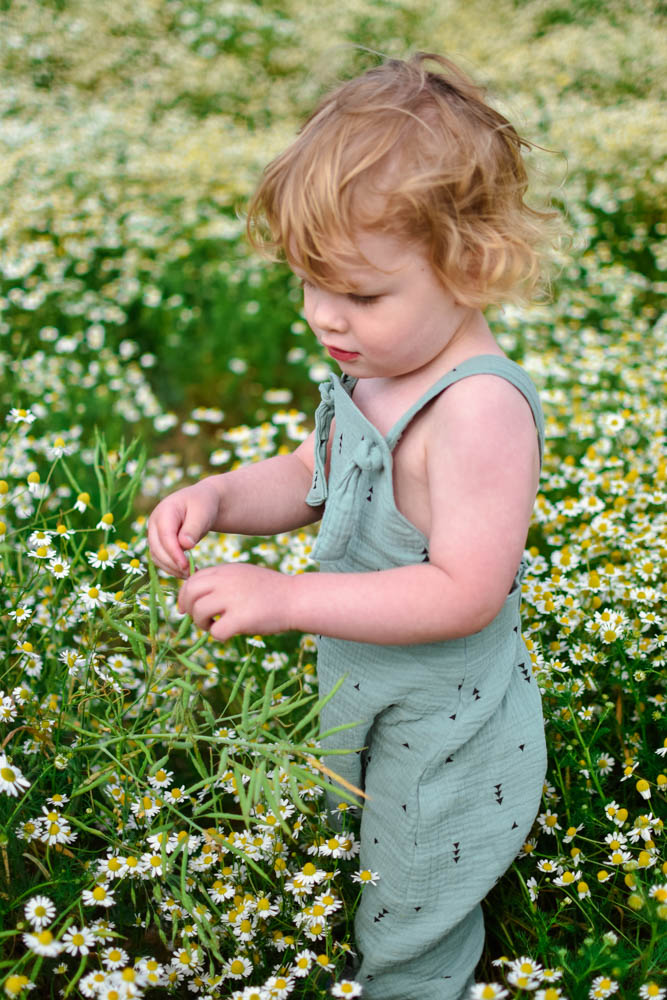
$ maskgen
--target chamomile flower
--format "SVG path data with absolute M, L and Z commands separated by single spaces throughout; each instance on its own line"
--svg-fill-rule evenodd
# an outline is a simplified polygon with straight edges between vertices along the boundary
M 362 996 L 362 988 L 360 984 L 351 980 L 339 980 L 331 989 L 331 996 L 338 998 L 352 998 Z
M 97 551 L 92 551 L 86 552 L 86 557 L 91 566 L 95 568 L 104 568 L 111 567 L 115 564 L 116 557 L 112 550 L 102 545 Z
M 619 987 L 618 982 L 606 976 L 598 976 L 593 980 L 589 994 L 590 1000 L 603 1000 L 617 992 Z
M 81 899 L 84 905 L 91 906 L 101 906 L 107 908 L 113 906 L 115 901 L 113 894 L 103 885 L 99 884 L 91 890 L 83 890 Z
M 40 930 L 52 922 L 56 914 L 56 909 L 54 904 L 51 899 L 45 896 L 40 895 L 30 898 L 24 908 L 25 917 L 30 924 L 37 929 Z
M 46 928 L 32 933 L 23 933 L 22 939 L 27 948 L 38 955 L 46 957 L 55 957 L 61 953 L 62 949 L 61 943 L 56 939 L 51 931 Z
M 129 962 L 129 955 L 125 950 L 117 946 L 113 945 L 102 950 L 101 955 L 102 963 L 106 969 L 115 970 L 124 966 Z
M 78 988 L 84 997 L 89 998 L 94 998 L 99 995 L 99 991 L 107 982 L 107 974 L 101 970 L 96 970 L 82 977 L 78 984 Z
M 19 424 L 21 423 L 29 425 L 37 418 L 29 409 L 21 408 L 11 408 L 6 418 L 6 422 L 9 424 Z
M 71 955 L 84 955 L 88 954 L 95 943 L 95 936 L 91 930 L 85 926 L 79 929 L 76 925 L 71 925 L 64 933 L 62 939 L 62 944 L 65 951 Z
M 27 990 L 29 991 L 35 988 L 35 984 L 30 981 L 28 977 L 20 974 L 12 974 L 3 982 L 3 988 L 6 995 L 10 1000 L 14 1000 L 19 997 Z
M 639 997 L 643 1000 L 664 1000 L 667 996 L 667 989 L 660 987 L 656 982 L 649 982 L 642 985 L 639 990 Z
M 101 589 L 94 585 L 91 586 L 85 585 L 78 590 L 78 596 L 86 610 L 90 610 L 101 607 L 107 601 L 107 595 Z
M 132 558 L 121 563 L 121 566 L 126 573 L 131 576 L 137 576 L 141 575 L 145 572 L 145 568 L 137 557 L 132 557 Z
M 0 791 L 11 796 L 16 797 L 24 793 L 31 783 L 26 779 L 18 767 L 10 763 L 7 757 L 4 753 L 0 753 Z
M 2 695 L 0 702 L 0 723 L 6 723 L 16 719 L 18 712 L 17 707 L 13 699 L 7 695 Z
M 305 977 L 309 972 L 316 957 L 315 952 L 308 949 L 304 949 L 295 956 L 292 963 L 291 972 L 295 977 L 300 978 Z
M 51 558 L 47 567 L 51 575 L 56 579 L 65 579 L 70 575 L 71 567 L 71 563 L 63 557 L 56 556 Z
M 472 986 L 467 1000 L 503 1000 L 509 996 L 509 991 L 500 984 L 496 983 L 479 983 Z
M 376 885 L 380 878 L 379 873 L 366 869 L 357 872 L 351 875 L 351 880 L 362 885 Z
M 17 607 L 7 612 L 7 616 L 14 620 L 18 625 L 29 620 L 33 613 L 33 609 L 23 605 L 18 605 Z
M 285 975 L 278 974 L 269 977 L 263 985 L 269 1000 L 285 1000 L 292 991 L 294 984 L 294 978 L 289 975 Z
M 252 973 L 253 969 L 252 964 L 247 957 L 241 955 L 233 958 L 228 961 L 225 967 L 225 971 L 228 976 L 234 979 L 239 979 L 246 978 Z

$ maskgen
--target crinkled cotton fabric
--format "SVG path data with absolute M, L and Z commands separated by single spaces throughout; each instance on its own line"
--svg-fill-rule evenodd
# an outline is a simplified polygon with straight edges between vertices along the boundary
M 471 986 L 484 941 L 481 901 L 519 853 L 538 810 L 546 769 L 546 751 L 540 694 L 520 630 L 521 565 L 502 610 L 485 629 L 464 638 L 414 645 L 382 645 L 318 637 L 318 672 L 320 695 L 327 695 L 342 677 L 343 684 L 321 711 L 323 745 L 354 752 L 327 757 L 328 766 L 367 795 L 361 813 L 361 867 L 380 874 L 376 885 L 365 884 L 355 920 L 355 937 L 361 963 L 355 976 L 368 1000 L 460 1000 Z M 308 503 L 326 506 L 314 553 L 323 572 L 369 572 L 429 561 L 429 539 L 398 511 L 393 494 L 392 453 L 403 432 L 425 405 L 460 379 L 489 373 L 507 380 L 525 396 L 533 413 L 542 457 L 545 424 L 535 386 L 521 367 L 502 356 L 484 355 L 467 360 L 446 374 L 406 413 L 385 438 L 364 416 L 351 398 L 355 380 L 334 375 L 320 387 L 322 400 L 316 414 L 315 468 Z M 328 480 L 324 469 L 333 417 L 335 421 Z M 349 722 L 357 725 L 326 737 L 327 731 Z

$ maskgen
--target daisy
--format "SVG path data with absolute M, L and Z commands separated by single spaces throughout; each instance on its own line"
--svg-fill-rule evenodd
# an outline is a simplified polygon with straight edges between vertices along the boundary
M 146 853 L 141 856 L 141 872 L 149 877 L 157 877 L 163 875 L 162 864 L 162 855 Z
M 480 983 L 472 986 L 469 996 L 469 1000 L 501 1000 L 509 996 L 509 992 L 498 983 Z
M 89 925 L 90 929 L 94 934 L 97 940 L 102 943 L 110 943 L 114 941 L 115 935 L 115 924 L 111 921 L 102 917 L 92 921 Z
M 554 884 L 563 887 L 573 886 L 577 880 L 581 878 L 581 872 L 577 870 L 573 871 L 565 870 L 552 880 Z
M 358 997 L 362 995 L 362 988 L 360 984 L 356 982 L 348 980 L 342 980 L 332 986 L 331 993 L 332 997 Z
M 618 983 L 614 980 L 608 977 L 600 976 L 594 979 L 589 992 L 589 997 L 593 1000 L 602 1000 L 617 992 L 618 988 Z
M 667 995 L 667 990 L 658 986 L 658 984 L 654 982 L 650 982 L 641 986 L 639 990 L 639 995 L 642 1000 L 664 1000 Z
M 40 956 L 49 957 L 54 957 L 61 953 L 62 947 L 61 943 L 55 939 L 51 931 L 47 929 L 43 929 L 33 934 L 31 933 L 24 933 L 22 937 L 24 944 L 32 951 Z
M 225 970 L 227 975 L 234 979 L 245 978 L 251 974 L 253 969 L 252 964 L 245 956 L 236 956 L 227 963 Z
M 254 903 L 254 907 L 257 917 L 263 920 L 266 920 L 273 916 L 277 915 L 280 909 L 279 903 L 272 901 L 269 897 L 261 896 L 256 899 Z
M 91 930 L 85 926 L 80 929 L 75 925 L 71 925 L 64 934 L 62 940 L 63 946 L 69 955 L 87 955 L 92 947 L 95 943 L 95 937 Z
M 166 770 L 163 768 L 159 768 L 156 773 L 148 778 L 149 784 L 154 788 L 165 788 L 169 786 L 173 777 L 173 772 Z
M 29 923 L 39 930 L 51 923 L 55 916 L 56 912 L 55 904 L 46 896 L 33 896 L 26 904 L 24 910 L 25 916 Z
M 19 624 L 29 619 L 33 613 L 32 609 L 20 605 L 6 614 Z
M 102 962 L 106 969 L 114 970 L 126 965 L 129 961 L 129 955 L 125 950 L 116 946 L 112 946 L 103 950 L 101 954 Z
M 125 867 L 124 860 L 117 855 L 111 855 L 106 858 L 98 862 L 98 875 L 103 875 L 108 880 L 121 877 L 125 871 Z
M 4 753 L 0 753 L 0 792 L 4 792 L 11 796 L 17 796 L 25 791 L 31 784 L 17 767 L 11 765 Z
M 135 557 L 125 562 L 121 563 L 122 567 L 128 575 L 141 575 L 144 573 L 144 569 L 141 564 L 140 560 Z
M 78 988 L 85 998 L 94 998 L 98 996 L 98 991 L 106 984 L 107 978 L 106 974 L 101 969 L 88 974 L 81 979 L 78 984 Z
M 312 950 L 304 949 L 295 956 L 291 970 L 291 974 L 299 978 L 306 976 L 310 970 L 313 962 L 317 956 Z
M 102 545 L 96 552 L 90 551 L 86 552 L 86 557 L 89 563 L 95 568 L 104 568 L 113 566 L 116 558 L 114 554 L 109 549 Z
M 549 986 L 545 989 L 538 990 L 535 996 L 535 1000 L 568 1000 L 558 987 Z
M 67 819 L 55 811 L 49 811 L 43 806 L 44 816 L 39 819 L 42 825 L 40 837 L 41 840 L 48 845 L 59 843 L 71 843 L 77 838 L 77 834 L 73 833 Z
M 537 862 L 537 867 L 539 871 L 549 874 L 554 874 L 559 875 L 563 872 L 562 866 L 556 863 L 555 861 L 547 859 L 542 859 Z
M 62 436 L 56 436 L 50 444 L 46 448 L 46 456 L 51 462 L 64 455 L 69 455 L 76 451 L 77 444 L 67 443 Z
M 217 903 L 221 903 L 235 895 L 235 887 L 233 883 L 227 883 L 220 879 L 216 879 L 212 886 L 207 890 L 213 901 Z
M 113 906 L 115 901 L 113 894 L 102 885 L 98 885 L 92 890 L 84 890 L 82 893 L 82 902 L 88 906 L 101 906 L 107 908 Z
M 325 915 L 329 915 L 341 908 L 342 904 L 341 900 L 330 892 L 324 892 L 317 896 L 314 904 L 323 907 L 323 911 Z
M 53 805 L 55 808 L 59 808 L 63 806 L 69 802 L 69 797 L 62 793 L 55 793 L 54 795 L 46 799 L 47 804 Z
M 294 877 L 294 883 L 296 887 L 313 886 L 319 884 L 327 877 L 327 872 L 318 868 L 311 862 L 307 862 Z
M 615 762 L 614 758 L 609 755 L 602 755 L 597 759 L 596 764 L 598 771 L 601 775 L 606 775 L 610 773 L 614 766 Z
M 86 610 L 90 610 L 101 606 L 107 598 L 105 593 L 95 586 L 83 586 L 78 592 L 78 596 L 82 602 Z
M 291 976 L 277 975 L 269 977 L 266 981 L 264 985 L 267 995 L 270 1000 L 284 1000 L 288 997 L 292 990 L 294 985 L 294 978 Z
M 545 813 L 540 814 L 537 818 L 537 821 L 541 827 L 544 833 L 552 835 L 555 833 L 555 830 L 560 830 L 561 828 L 558 822 L 558 815 L 547 809 Z
M 56 550 L 48 543 L 46 542 L 39 545 L 32 550 L 29 554 L 30 558 L 41 560 L 45 560 L 50 559 L 56 556 Z
M 269 994 L 262 988 L 251 986 L 247 986 L 242 992 L 232 994 L 233 1000 L 269 1000 Z
M 11 721 L 17 717 L 17 708 L 13 700 L 10 696 L 3 696 L 0 702 L 0 722 L 7 722 Z
M 25 989 L 30 990 L 34 989 L 34 985 L 26 976 L 16 974 L 8 976 L 3 985 L 5 993 L 11 1000 L 20 996 Z
M 352 881 L 356 882 L 362 885 L 376 885 L 380 877 L 378 873 L 368 870 L 360 870 L 351 876 Z
M 534 977 L 540 977 L 542 972 L 542 967 L 540 963 L 536 962 L 530 958 L 524 956 L 512 961 L 508 965 L 508 969 L 523 976 Z
M 12 424 L 24 423 L 29 425 L 37 418 L 29 409 L 19 408 L 11 408 L 6 418 L 7 423 Z

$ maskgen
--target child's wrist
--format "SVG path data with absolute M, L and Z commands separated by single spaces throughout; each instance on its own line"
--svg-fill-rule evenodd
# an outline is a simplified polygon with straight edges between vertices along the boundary
M 281 582 L 283 601 L 284 631 L 308 631 L 308 627 L 304 623 L 304 594 L 307 586 L 304 572 L 295 574 L 281 574 Z

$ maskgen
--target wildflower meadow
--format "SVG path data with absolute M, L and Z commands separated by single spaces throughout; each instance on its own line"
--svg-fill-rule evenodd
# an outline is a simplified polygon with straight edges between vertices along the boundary
M 667 786 L 667 321 L 663 309 L 666 223 L 664 10 L 653 0 L 468 0 L 342 0 L 322 6 L 303 0 L 5 0 L 0 3 L 0 601 L 0 994 L 8 998 L 270 1000 L 363 996 L 353 976 L 355 902 L 383 874 L 359 868 L 357 825 L 348 790 L 339 785 L 338 822 L 329 826 L 322 801 L 337 762 L 319 748 L 315 637 L 295 634 L 214 642 L 176 611 L 177 582 L 156 571 L 147 557 L 145 518 L 159 498 L 181 484 L 295 447 L 308 433 L 328 365 L 303 321 L 299 286 L 286 270 L 253 257 L 244 240 L 243 206 L 265 163 L 286 144 L 322 90 L 384 54 L 404 56 L 421 48 L 450 55 L 487 86 L 494 101 L 536 145 L 527 156 L 537 197 L 549 197 L 562 214 L 564 238 L 553 254 L 551 296 L 532 307 L 489 310 L 489 321 L 506 353 L 526 368 L 540 389 L 547 420 L 547 454 L 528 543 L 522 626 L 544 702 L 549 763 L 541 810 L 521 854 L 484 903 L 488 939 L 471 998 L 666 1000 L 667 993 L 667 868 L 664 839 Z M 192 551 L 195 565 L 248 560 L 295 574 L 313 569 L 311 529 L 270 538 L 213 535 Z

